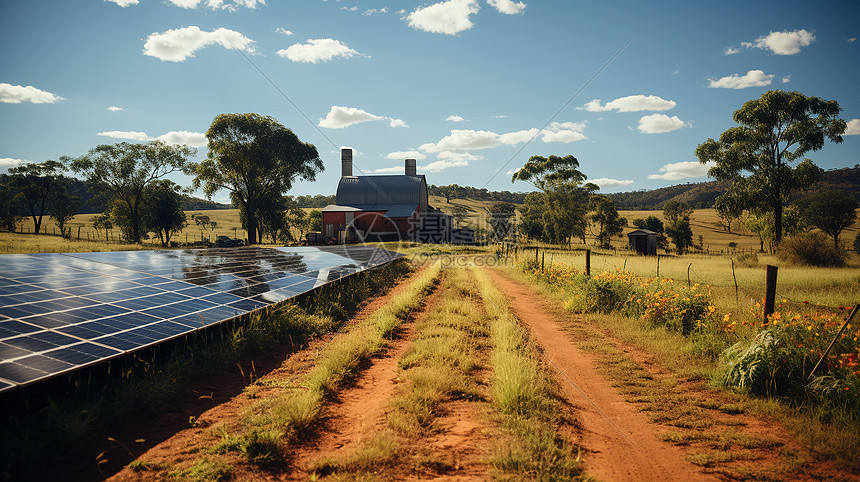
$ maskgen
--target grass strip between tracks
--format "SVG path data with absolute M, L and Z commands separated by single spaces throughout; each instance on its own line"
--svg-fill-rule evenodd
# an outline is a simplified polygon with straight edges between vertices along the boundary
M 215 453 L 238 452 L 250 463 L 264 464 L 285 458 L 287 444 L 316 424 L 326 400 L 347 380 L 354 377 L 362 363 L 385 348 L 392 333 L 413 311 L 422 305 L 439 278 L 441 269 L 438 263 L 431 266 L 413 280 L 404 291 L 394 296 L 387 304 L 360 323 L 353 326 L 344 334 L 337 337 L 322 350 L 314 366 L 300 385 L 285 388 L 274 395 L 262 398 L 251 406 L 242 414 L 243 426 L 237 433 L 231 434 L 224 428 L 221 432 L 221 441 L 210 450 Z
M 499 476 L 538 480 L 573 478 L 581 474 L 582 468 L 576 448 L 557 432 L 557 426 L 573 422 L 549 368 L 544 365 L 536 348 L 530 341 L 527 333 L 510 313 L 507 299 L 483 270 L 474 268 L 473 272 L 490 321 L 491 363 L 494 374 L 491 389 L 493 402 L 501 416 L 501 425 L 512 437 L 494 447 L 491 462 Z

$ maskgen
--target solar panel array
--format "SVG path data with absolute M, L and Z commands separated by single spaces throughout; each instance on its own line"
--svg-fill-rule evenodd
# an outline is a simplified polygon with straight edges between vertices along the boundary
M 401 255 L 373 247 L 336 246 L 329 247 L 260 248 L 252 247 L 192 250 L 130 251 L 124 252 L 0 255 L 0 393 L 105 361 L 206 327 L 290 298 L 351 274 L 387 263 Z

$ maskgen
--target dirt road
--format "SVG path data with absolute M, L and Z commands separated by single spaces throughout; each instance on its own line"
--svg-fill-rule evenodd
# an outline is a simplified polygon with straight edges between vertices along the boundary
M 845 477 L 826 462 L 815 462 L 782 427 L 736 410 L 728 410 L 719 396 L 694 383 L 678 383 L 644 352 L 590 326 L 579 327 L 618 349 L 620 356 L 643 372 L 635 376 L 650 386 L 670 386 L 670 396 L 631 401 L 620 383 L 603 370 L 606 359 L 578 347 L 575 317 L 538 293 L 533 287 L 509 277 L 500 270 L 487 269 L 495 285 L 509 297 L 510 310 L 542 352 L 543 361 L 553 369 L 564 396 L 575 408 L 576 430 L 563 434 L 580 448 L 586 476 L 601 480 L 719 480 L 763 477 L 788 480 Z M 253 465 L 236 453 L 218 454 L 219 460 L 231 467 L 229 475 L 238 480 L 305 480 L 317 476 L 327 460 L 350 461 L 383 433 L 392 433 L 387 427 L 393 399 L 405 389 L 398 365 L 417 337 L 416 326 L 434 310 L 443 291 L 454 289 L 442 287 L 428 297 L 422 308 L 404 322 L 384 352 L 363 364 L 361 373 L 327 402 L 318 425 L 287 449 L 287 457 L 269 465 Z M 412 439 L 394 434 L 391 443 L 398 446 L 398 455 L 387 460 L 374 475 L 384 480 L 397 479 L 487 480 L 493 476 L 488 448 L 499 439 L 501 433 L 492 416 L 485 380 L 491 378 L 486 363 L 475 372 L 482 392 L 472 400 L 448 398 L 437 412 L 433 431 Z M 334 334 L 294 353 L 286 353 L 283 363 L 264 376 L 263 388 L 238 392 L 201 413 L 192 426 L 178 427 L 170 417 L 151 421 L 150 432 L 176 432 L 151 445 L 138 459 L 134 467 L 122 468 L 111 480 L 161 480 L 189 467 L 194 460 L 208 459 L 222 429 L 237 425 L 241 412 L 269 390 L 279 390 L 292 384 L 311 368 L 315 355 L 338 334 Z M 409 280 L 373 301 L 354 317 L 356 321 L 366 318 L 388 302 Z M 654 404 L 680 405 L 684 424 L 674 420 L 657 420 Z M 478 345 L 478 358 L 486 360 L 486 348 Z M 461 296 L 477 301 L 464 290 Z

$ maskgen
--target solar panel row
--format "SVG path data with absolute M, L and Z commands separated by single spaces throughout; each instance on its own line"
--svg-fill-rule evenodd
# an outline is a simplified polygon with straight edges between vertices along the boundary
M 400 255 L 376 247 L 332 247 L 263 248 L 253 247 L 197 250 L 13 255 L 0 255 L 0 393 L 114 358 L 290 298 L 351 274 L 388 263 Z

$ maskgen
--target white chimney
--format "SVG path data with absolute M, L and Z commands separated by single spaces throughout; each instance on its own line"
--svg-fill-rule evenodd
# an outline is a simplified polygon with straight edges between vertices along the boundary
M 416 176 L 416 159 L 405 159 L 405 175 L 410 176 Z
M 341 148 L 342 170 L 342 177 L 352 177 L 352 148 Z

